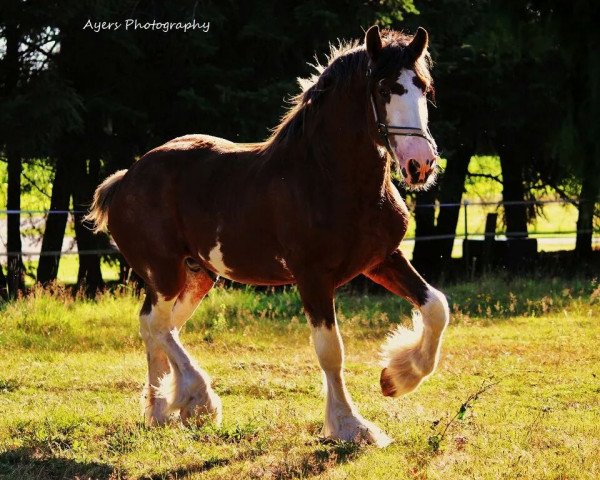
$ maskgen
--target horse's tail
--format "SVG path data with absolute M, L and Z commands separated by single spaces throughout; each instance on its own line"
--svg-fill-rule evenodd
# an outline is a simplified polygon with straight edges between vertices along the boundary
M 127 170 L 120 170 L 105 179 L 97 188 L 94 194 L 92 204 L 89 212 L 83 219 L 90 222 L 94 225 L 93 231 L 96 233 L 107 228 L 108 220 L 108 211 L 113 197 L 124 175 L 126 174 Z

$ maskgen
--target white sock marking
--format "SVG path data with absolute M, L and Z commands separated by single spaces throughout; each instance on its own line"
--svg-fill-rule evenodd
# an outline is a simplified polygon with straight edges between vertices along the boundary
M 324 373 L 324 387 L 327 393 L 324 435 L 348 441 L 354 441 L 372 443 L 382 447 L 386 446 L 393 441 L 376 426 L 362 417 L 353 403 L 346 388 L 343 375 L 343 367 L 344 349 L 337 325 L 329 329 L 323 325 L 311 329 L 313 342 L 319 361 Z

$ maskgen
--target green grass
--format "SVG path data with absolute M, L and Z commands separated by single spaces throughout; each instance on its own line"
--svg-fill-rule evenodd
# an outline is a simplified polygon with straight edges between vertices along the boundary
M 0 309 L 0 478 L 17 479 L 75 478 L 357 478 L 444 479 L 455 478 L 594 479 L 600 477 L 600 366 L 600 289 L 597 283 L 582 279 L 524 279 L 512 281 L 487 278 L 476 284 L 460 284 L 446 288 L 454 314 L 444 342 L 441 364 L 436 373 L 411 396 L 392 400 L 380 396 L 377 349 L 394 323 L 408 321 L 409 305 L 393 297 L 339 294 L 338 312 L 347 352 L 347 383 L 362 414 L 382 427 L 396 442 L 384 450 L 341 442 L 324 442 L 320 438 L 324 404 L 317 364 L 296 289 L 269 295 L 247 290 L 214 289 L 187 325 L 182 340 L 213 378 L 215 389 L 224 401 L 223 426 L 145 428 L 141 422 L 138 400 L 145 373 L 145 358 L 137 330 L 137 312 L 141 302 L 126 291 L 104 294 L 95 300 L 73 299 L 58 288 L 53 294 L 40 290 Z M 470 396 L 490 383 L 494 386 L 467 402 Z

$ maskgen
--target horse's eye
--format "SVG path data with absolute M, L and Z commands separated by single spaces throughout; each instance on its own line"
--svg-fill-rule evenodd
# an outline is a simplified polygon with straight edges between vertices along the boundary
M 380 88 L 379 92 L 382 97 L 387 98 L 391 95 L 391 91 L 390 89 L 386 87 L 381 87 L 383 88 Z

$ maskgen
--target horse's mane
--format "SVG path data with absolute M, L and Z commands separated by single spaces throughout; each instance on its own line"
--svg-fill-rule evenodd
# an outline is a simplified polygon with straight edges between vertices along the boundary
M 290 106 L 283 116 L 279 125 L 274 128 L 269 138 L 258 145 L 264 154 L 286 143 L 298 134 L 305 130 L 308 117 L 325 97 L 335 92 L 340 92 L 349 86 L 357 74 L 366 75 L 368 64 L 368 58 L 365 46 L 357 40 L 349 41 L 343 41 L 339 40 L 337 44 L 330 44 L 330 50 L 326 58 L 326 65 L 322 65 L 315 56 L 316 63 L 310 65 L 315 71 L 307 78 L 297 78 L 302 91 L 289 100 Z M 381 57 L 373 74 L 375 78 L 383 78 L 390 74 L 398 67 L 398 63 L 403 61 L 405 48 L 409 44 L 413 37 L 404 33 L 391 30 L 382 30 L 381 35 L 383 47 Z M 413 68 L 425 85 L 431 86 L 432 80 L 430 73 L 431 59 L 428 52 L 413 65 L 406 65 Z

